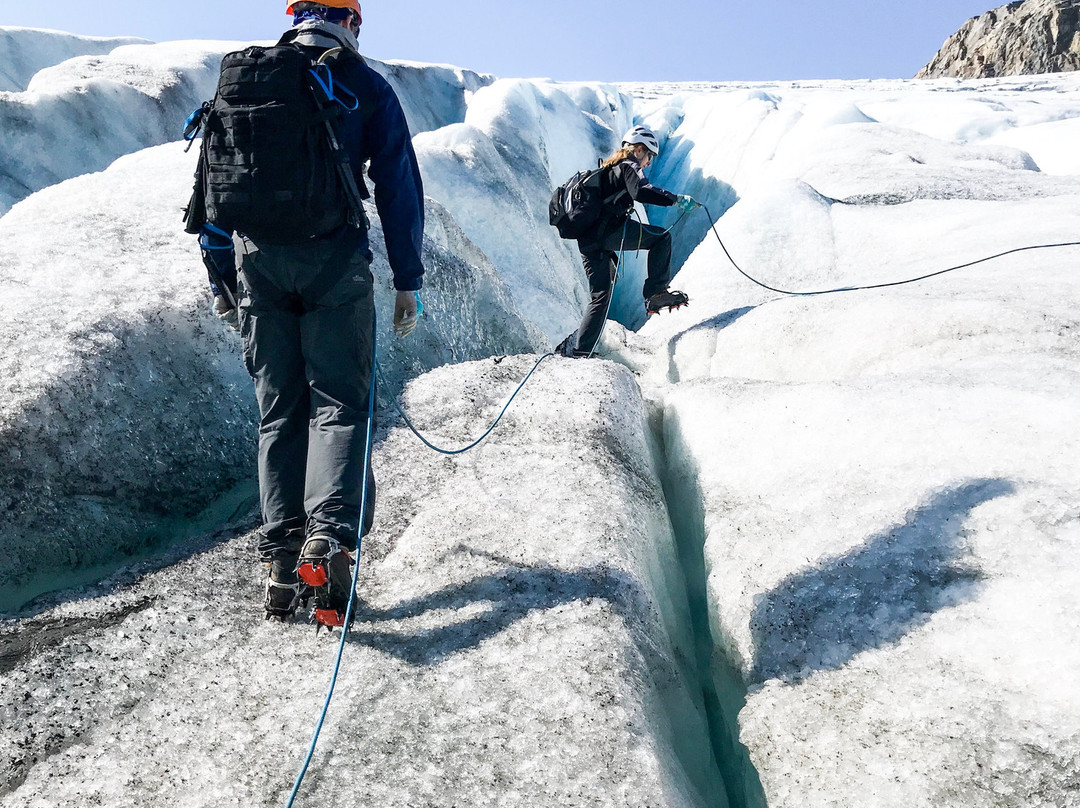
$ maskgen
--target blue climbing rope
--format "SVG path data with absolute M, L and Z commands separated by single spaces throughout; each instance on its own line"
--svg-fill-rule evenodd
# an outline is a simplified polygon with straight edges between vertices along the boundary
M 353 572 L 350 596 L 331 678 L 324 704 L 316 725 L 306 757 L 296 778 L 286 808 L 292 808 L 313 758 L 322 729 L 334 694 L 353 613 L 359 570 L 359 559 L 357 558 Z M 464 453 L 475 447 L 490 435 L 507 411 L 518 394 L 535 371 L 544 360 L 555 354 L 549 353 L 540 357 L 512 395 L 497 418 L 482 436 L 468 446 L 457 450 L 447 450 L 439 448 L 426 439 L 413 425 L 397 401 L 392 399 L 396 409 L 416 436 L 428 447 L 442 454 L 453 455 Z M 382 385 L 387 386 L 375 354 L 375 344 L 373 339 L 372 369 L 372 385 L 369 392 L 368 418 L 363 468 L 367 468 L 371 458 L 374 415 L 375 389 L 374 382 L 377 377 Z M 360 514 L 365 513 L 368 495 L 368 476 L 365 472 L 362 490 Z M 357 557 L 360 550 L 360 544 L 358 540 Z
M 355 594 L 358 581 L 359 568 L 360 538 L 358 539 L 349 599 L 328 691 L 306 757 L 294 783 L 286 808 L 292 808 L 312 760 L 334 693 L 339 673 L 346 641 L 351 623 L 355 600 Z M 368 469 L 371 459 L 375 395 L 374 372 L 369 390 L 368 418 L 363 469 Z M 362 519 L 367 507 L 368 489 L 368 475 L 365 471 L 363 478 L 360 513 Z M 376 369 L 374 326 L 373 322 L 372 368 Z
M 512 403 L 536 370 L 545 359 L 555 355 L 550 352 L 540 357 L 510 397 L 496 419 L 480 437 L 468 445 L 460 449 L 450 450 L 438 447 L 428 440 L 412 423 L 395 397 L 392 401 L 396 410 L 403 419 L 408 427 L 425 446 L 438 453 L 450 456 L 462 454 L 476 447 L 490 435 L 506 413 Z M 375 368 L 381 383 L 386 387 L 388 387 L 382 375 L 381 369 Z
M 701 207 L 709 218 L 712 231 L 729 261 L 738 272 L 753 283 L 767 290 L 790 296 L 818 296 L 846 292 L 874 290 L 910 284 L 962 269 L 967 268 L 1016 253 L 1037 250 L 1080 246 L 1080 242 L 1067 242 L 1029 246 L 1011 249 L 991 256 L 904 280 L 874 284 L 842 287 L 815 291 L 790 291 L 771 286 L 753 277 L 746 272 L 735 262 L 716 229 L 715 222 L 707 207 L 702 204 Z
M 358 560 L 354 565 L 350 596 L 329 687 L 306 757 L 296 778 L 285 808 L 292 808 L 313 758 L 321 732 L 326 719 L 336 686 L 355 602 L 355 591 L 358 583 L 359 565 Z M 509 398 L 497 417 L 481 436 L 463 448 L 450 450 L 435 445 L 415 427 L 396 398 L 392 398 L 393 405 L 408 427 L 419 440 L 430 449 L 441 454 L 451 456 L 463 454 L 478 446 L 491 434 L 503 418 L 513 402 L 543 361 L 555 355 L 550 351 L 539 358 Z M 368 418 L 363 469 L 367 468 L 371 457 L 375 393 L 374 382 L 376 377 L 384 387 L 388 387 L 375 354 L 375 340 L 373 339 L 372 365 L 373 369 L 372 386 L 369 392 Z M 624 225 L 623 236 L 615 278 L 612 285 L 612 297 L 617 282 L 625 250 L 626 225 Z M 368 477 L 365 473 L 362 489 L 361 514 L 365 513 L 368 494 Z M 333 84 L 324 88 L 333 98 Z M 357 552 L 359 556 L 360 544 L 358 540 Z M 323 84 L 318 75 L 312 74 Z M 589 357 L 595 353 L 595 346 Z

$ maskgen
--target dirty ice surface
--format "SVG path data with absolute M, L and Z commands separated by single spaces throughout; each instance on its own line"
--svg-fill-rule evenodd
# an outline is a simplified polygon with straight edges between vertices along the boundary
M 400 427 L 379 443 L 374 465 L 383 490 L 378 527 L 366 542 L 360 588 L 364 596 L 346 650 L 338 692 L 300 804 L 332 806 L 378 805 L 681 806 L 726 805 L 711 760 L 690 651 L 686 606 L 641 398 L 632 374 L 615 364 L 598 364 L 583 376 L 570 360 L 552 359 L 491 440 L 460 460 L 434 460 Z M 179 562 L 106 595 L 74 599 L 19 624 L 5 642 L 43 645 L 3 668 L 2 805 L 35 808 L 70 806 L 205 806 L 210 793 L 215 805 L 283 805 L 321 705 L 337 638 L 317 637 L 311 624 L 283 626 L 257 620 L 264 572 L 254 560 L 251 534 L 190 550 Z M 498 408 L 504 395 L 535 361 L 530 356 L 444 367 L 410 384 L 404 400 L 418 423 L 443 442 L 461 442 Z

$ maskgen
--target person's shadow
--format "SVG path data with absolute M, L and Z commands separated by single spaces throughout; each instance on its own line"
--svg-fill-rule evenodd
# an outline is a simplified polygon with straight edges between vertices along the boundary
M 404 602 L 387 609 L 375 609 L 358 597 L 356 604 L 356 620 L 349 634 L 349 641 L 377 649 L 417 666 L 437 664 L 456 653 L 476 647 L 534 611 L 547 610 L 567 603 L 598 598 L 608 601 L 619 614 L 625 615 L 639 609 L 647 611 L 647 596 L 639 584 L 622 571 L 599 565 L 570 571 L 544 566 L 535 567 L 516 565 L 507 559 L 467 548 L 458 549 L 477 555 L 484 555 L 507 566 L 502 570 Z M 371 624 L 415 618 L 431 612 L 462 609 L 476 604 L 486 604 L 484 611 L 466 618 L 410 633 L 378 630 Z
M 839 669 L 861 652 L 895 643 L 908 633 L 928 622 L 936 611 L 974 599 L 984 576 L 966 560 L 962 540 L 966 516 L 979 504 L 1014 492 L 1013 483 L 1002 479 L 978 479 L 935 493 L 927 502 L 907 514 L 904 522 L 872 536 L 865 544 L 818 567 L 788 576 L 772 591 L 758 598 L 750 621 L 756 655 L 749 683 L 760 683 L 773 678 L 798 683 L 817 671 Z

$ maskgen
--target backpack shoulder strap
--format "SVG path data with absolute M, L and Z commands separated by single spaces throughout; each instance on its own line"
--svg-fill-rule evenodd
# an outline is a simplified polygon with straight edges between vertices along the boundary
M 625 188 L 621 187 L 617 171 L 618 164 L 615 165 L 606 167 L 602 166 L 596 169 L 596 173 L 601 175 L 601 180 L 606 173 L 610 178 L 610 186 L 615 189 L 607 196 L 603 198 L 603 205 L 612 207 L 621 194 L 625 193 Z
M 365 70 L 371 70 L 363 56 L 351 48 L 339 47 L 324 52 L 317 60 L 317 64 L 325 64 L 333 74 L 340 64 L 356 60 Z M 371 120 L 378 106 L 378 98 L 369 81 L 365 83 L 365 87 L 361 88 L 346 87 L 356 99 L 358 104 L 356 111 L 361 115 L 361 119 L 366 123 Z
M 341 37 L 328 26 L 324 28 L 320 27 L 317 31 L 318 35 L 337 42 L 339 47 L 348 50 L 352 50 L 345 39 Z M 285 45 L 296 44 L 296 40 L 304 31 L 299 28 L 291 28 L 283 33 L 276 44 L 280 46 Z
M 339 45 L 335 48 L 327 49 L 326 53 L 336 53 L 340 51 L 359 59 L 361 63 L 366 65 L 366 61 L 346 40 L 331 29 L 325 28 L 318 28 L 318 35 L 334 41 Z M 283 33 L 277 42 L 277 46 L 288 45 L 296 45 L 296 41 L 303 31 L 298 28 L 292 28 Z

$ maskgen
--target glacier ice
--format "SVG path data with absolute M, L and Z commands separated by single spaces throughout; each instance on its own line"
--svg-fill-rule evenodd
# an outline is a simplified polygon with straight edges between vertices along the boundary
M 0 145 L 0 214 L 33 192 L 59 181 L 105 168 L 121 155 L 179 139 L 187 115 L 214 96 L 221 59 L 227 53 L 253 43 L 192 41 L 122 45 L 122 40 L 86 40 L 25 29 L 0 29 L 0 41 L 25 44 L 4 53 L 16 60 L 35 43 L 42 49 L 19 75 L 41 65 L 18 92 L 0 93 L 0 130 L 6 135 Z M 435 129 L 464 119 L 467 98 L 492 81 L 491 77 L 458 68 L 369 60 L 369 64 L 397 89 L 413 133 Z M 78 49 L 88 55 L 68 56 Z
M 106 54 L 123 45 L 145 43 L 145 40 L 127 37 L 112 38 L 80 36 L 58 31 L 8 26 L 0 26 L 0 51 L 5 55 L 0 67 L 0 92 L 20 92 L 26 89 L 29 82 L 39 71 L 75 57 Z
M 599 361 L 546 360 L 489 442 L 459 460 L 430 455 L 385 411 L 374 460 L 381 485 L 377 524 L 361 561 L 361 611 L 308 788 L 327 804 L 718 805 L 749 806 L 1076 806 L 1080 785 L 1080 657 L 1077 332 L 1075 250 L 1023 252 L 911 286 L 817 298 L 784 298 L 737 274 L 699 211 L 676 224 L 688 310 L 606 330 Z M 302 755 L 333 651 L 306 627 L 258 624 L 261 571 L 252 559 L 252 516 L 230 506 L 211 530 L 125 564 L 109 555 L 171 527 L 232 482 L 222 469 L 251 463 L 251 393 L 229 336 L 209 314 L 202 270 L 178 223 L 194 160 L 175 143 L 131 154 L 108 169 L 36 192 L 1 219 L 0 496 L 15 529 L 0 533 L 8 601 L 27 595 L 26 571 L 63 575 L 73 554 L 111 564 L 99 582 L 49 595 L 0 623 L 0 805 L 203 804 L 210 789 L 227 805 L 281 802 Z M 1074 75 L 975 81 L 794 82 L 600 85 L 504 80 L 447 67 L 389 63 L 380 68 L 420 106 L 408 110 L 428 189 L 429 315 L 410 342 L 382 341 L 390 390 L 435 443 L 462 446 L 484 429 L 537 356 L 579 318 L 584 284 L 572 245 L 558 242 L 542 220 L 550 187 L 597 158 L 634 119 L 657 128 L 664 143 L 652 180 L 707 202 L 730 254 L 751 274 L 783 289 L 810 290 L 900 280 L 1022 246 L 1074 240 L 1080 229 L 1080 186 L 1072 141 L 1080 111 L 1080 80 Z M 619 288 L 628 307 L 634 295 L 632 264 Z M 390 301 L 383 267 L 379 306 Z M 678 216 L 649 210 L 666 227 Z
M 770 806 L 1075 805 L 1080 744 L 1080 701 L 1070 683 L 1080 674 L 1078 602 L 1071 575 L 1080 547 L 1076 465 L 1078 398 L 1075 251 L 1024 252 L 913 286 L 819 298 L 787 298 L 753 286 L 730 270 L 719 244 L 710 236 L 690 256 L 677 281 L 693 300 L 686 318 L 660 318 L 609 345 L 663 391 L 665 444 L 675 488 L 704 546 L 718 686 L 734 674 L 749 687 L 739 717 L 740 734 Z M 851 120 L 807 127 L 801 122 L 845 96 L 880 118 L 883 105 L 858 86 L 772 92 L 773 118 L 792 105 L 795 125 L 772 129 L 773 157 L 759 163 L 727 157 L 738 169 L 721 175 L 740 195 L 717 227 L 741 267 L 781 288 L 807 290 L 898 280 L 1023 246 L 1071 241 L 1080 229 L 1077 177 L 1039 173 L 1027 155 L 984 144 L 942 141 L 892 123 Z M 971 90 L 1005 108 L 1033 101 L 991 81 Z M 886 86 L 879 92 L 916 114 L 921 90 Z M 1044 97 L 1045 115 L 1070 114 L 1076 90 Z M 765 126 L 752 104 L 742 112 L 745 126 Z M 732 99 L 719 95 L 715 108 L 730 112 Z M 703 122 L 698 140 L 714 131 Z
M 383 491 L 377 528 L 367 539 L 357 620 L 348 643 L 335 702 L 301 800 L 332 806 L 365 805 L 726 806 L 710 760 L 699 696 L 692 687 L 684 597 L 673 574 L 673 541 L 652 457 L 643 401 L 630 372 L 606 362 L 583 372 L 570 360 L 551 360 L 493 437 L 471 455 L 434 462 L 402 427 L 381 441 L 373 461 Z M 203 805 L 209 792 L 217 805 L 283 804 L 321 702 L 336 643 L 303 627 L 263 623 L 245 606 L 261 600 L 261 568 L 254 560 L 250 535 L 191 549 L 177 562 L 107 595 L 65 604 L 19 628 L 55 638 L 4 675 L 1 805 L 77 806 L 98 801 L 112 806 Z M 474 431 L 533 362 L 529 356 L 445 366 L 411 383 L 403 400 L 417 422 L 432 435 L 450 442 Z M 61 633 L 66 620 L 83 630 Z

